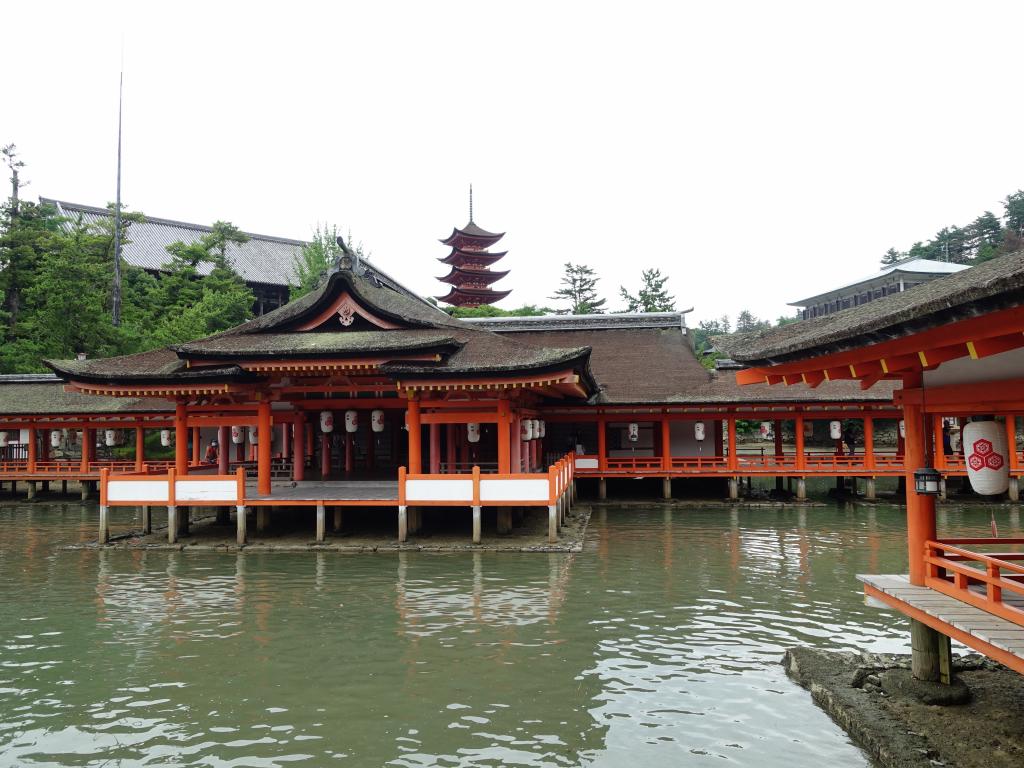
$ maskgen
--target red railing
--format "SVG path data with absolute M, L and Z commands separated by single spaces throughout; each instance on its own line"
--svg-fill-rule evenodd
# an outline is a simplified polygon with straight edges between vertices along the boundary
M 731 465 L 729 456 L 670 456 L 667 463 L 663 457 L 652 456 L 632 457 L 607 457 L 602 468 L 599 456 L 593 454 L 573 455 L 580 476 L 638 475 L 657 476 L 688 474 L 718 476 L 773 474 L 814 475 L 872 474 L 877 471 L 882 474 L 895 474 L 903 471 L 903 457 L 895 454 L 873 454 L 873 464 L 869 467 L 863 454 L 806 453 L 802 468 L 798 462 L 798 457 L 793 454 L 776 455 L 772 452 L 741 453 L 736 456 L 735 466 Z
M 925 542 L 926 586 L 1013 623 L 1024 626 L 1024 610 L 1004 600 L 1004 591 L 1024 601 L 1024 566 L 1015 562 L 1024 560 L 1024 552 L 1002 552 L 980 553 L 965 549 L 961 545 L 978 545 L 997 546 L 1024 545 L 1024 538 L 970 538 Z
M 19 460 L 17 461 L 0 462 L 0 474 L 15 474 L 29 476 L 51 476 L 59 479 L 63 477 L 76 477 L 84 475 L 97 475 L 101 469 L 109 469 L 114 472 L 135 472 L 135 461 L 125 460 L 97 460 L 89 462 L 84 470 L 79 460 L 36 460 L 34 470 L 30 472 L 27 461 Z M 174 461 L 146 461 L 146 471 L 165 471 L 168 467 L 173 466 Z

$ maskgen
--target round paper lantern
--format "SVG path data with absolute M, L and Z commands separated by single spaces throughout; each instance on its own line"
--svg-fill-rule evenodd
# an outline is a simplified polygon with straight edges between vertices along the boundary
M 347 433 L 353 433 L 357 432 L 358 426 L 358 411 L 352 410 L 345 411 L 345 428 Z
M 160 442 L 162 447 L 169 447 L 171 444 L 171 433 L 169 429 L 165 429 L 160 431 Z
M 543 420 L 539 420 L 538 424 L 539 426 L 539 437 L 543 439 L 546 435 L 546 422 Z
M 803 429 L 804 437 L 809 438 L 813 437 L 814 427 L 814 422 L 811 420 L 805 420 Z
M 1007 440 L 1005 428 L 1000 422 L 994 421 L 969 422 L 963 429 L 963 444 L 968 476 L 972 488 L 979 494 L 989 496 L 1006 492 L 1009 486 L 1009 462 Z
M 106 429 L 104 435 L 104 441 L 106 446 L 109 447 L 116 445 L 116 435 L 114 429 Z
M 480 424 L 475 422 L 471 422 L 467 424 L 467 440 L 471 443 L 479 443 L 481 435 L 480 428 Z
M 334 428 L 333 413 L 331 411 L 322 411 L 320 414 L 320 428 L 323 433 L 332 433 Z
M 371 428 L 373 432 L 380 433 L 384 431 L 384 411 L 379 409 L 371 411 Z
M 528 419 L 523 419 L 521 422 L 521 440 L 528 441 L 532 439 L 532 420 Z
M 0 431 L 0 448 L 7 447 L 8 443 L 8 432 L 4 431 Z
M 702 442 L 705 438 L 705 426 L 704 422 L 695 422 L 694 427 L 694 436 L 697 442 Z
M 241 426 L 231 426 L 231 440 L 233 444 L 238 445 L 243 443 L 245 439 L 245 428 Z
M 50 441 L 51 447 L 56 448 L 60 447 L 62 439 L 62 435 L 60 431 L 56 430 L 52 430 L 50 434 Z
M 901 419 L 898 424 L 898 430 L 900 438 L 906 438 L 905 421 Z
M 637 442 L 639 435 L 639 426 L 636 422 L 628 424 L 628 438 L 630 442 Z
M 760 423 L 760 435 L 762 439 L 766 439 L 770 438 L 772 426 L 771 422 L 764 421 Z
M 257 445 L 259 436 L 257 427 L 250 427 L 248 430 L 248 436 L 250 444 Z
M 830 422 L 829 430 L 830 428 L 830 437 L 836 440 L 841 439 L 842 435 L 842 425 L 840 421 L 834 420 Z
M 532 439 L 538 439 L 541 437 L 540 430 L 540 426 L 541 422 L 537 419 L 533 419 L 531 422 L 532 435 Z

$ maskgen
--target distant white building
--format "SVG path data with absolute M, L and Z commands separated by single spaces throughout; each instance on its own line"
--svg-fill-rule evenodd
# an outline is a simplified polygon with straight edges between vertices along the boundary
M 967 265 L 925 259 L 913 258 L 889 265 L 874 275 L 802 300 L 790 302 L 789 306 L 800 308 L 800 318 L 805 319 L 830 314 L 853 306 L 857 306 L 894 293 L 898 293 L 949 274 L 968 269 Z

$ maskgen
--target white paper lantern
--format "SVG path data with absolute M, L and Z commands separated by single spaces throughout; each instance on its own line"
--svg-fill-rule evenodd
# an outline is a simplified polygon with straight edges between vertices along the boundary
M 8 443 L 8 439 L 9 439 L 7 431 L 0 431 L 0 448 L 7 447 Z
M 536 419 L 531 420 L 532 439 L 539 439 L 541 435 L 540 434 L 540 420 Z
M 813 437 L 814 427 L 814 422 L 811 420 L 805 420 L 803 430 L 805 438 Z
M 528 441 L 532 439 L 532 420 L 528 419 L 522 419 L 520 423 L 521 425 L 521 441 Z
M 694 434 L 695 440 L 699 442 L 703 442 L 706 436 L 705 430 L 705 426 L 704 422 L 694 422 Z
M 901 419 L 898 424 L 898 430 L 900 438 L 906 438 L 905 421 Z
M 546 422 L 543 420 L 539 420 L 538 425 L 539 423 L 539 437 L 543 439 L 546 435 Z
M 248 438 L 251 445 L 257 445 L 258 443 L 259 436 L 257 427 L 249 427 L 248 432 Z
M 628 438 L 630 442 L 637 442 L 639 435 L 639 426 L 636 422 L 628 424 Z
M 171 444 L 171 433 L 169 429 L 165 429 L 160 431 L 160 442 L 162 447 L 169 447 Z
M 1009 486 L 1009 460 L 1006 431 L 1004 425 L 996 421 L 969 422 L 963 429 L 964 454 L 970 483 L 975 492 L 986 496 L 996 495 L 1006 492 Z
M 230 438 L 232 443 L 236 445 L 243 444 L 245 437 L 245 428 L 241 426 L 232 426 L 230 429 Z
M 480 424 L 475 422 L 467 423 L 467 440 L 471 443 L 479 443 L 481 435 L 480 428 Z
M 114 429 L 106 429 L 104 435 L 104 441 L 106 446 L 109 447 L 116 445 L 116 435 Z
M 771 422 L 764 421 L 760 423 L 760 435 L 762 439 L 768 439 L 771 434 L 772 426 Z
M 841 439 L 842 435 L 842 425 L 840 421 L 834 420 L 830 422 L 830 437 L 836 440 Z
M 371 428 L 374 433 L 380 433 L 384 431 L 384 410 L 373 410 L 371 413 Z
M 51 447 L 55 448 L 59 448 L 61 444 L 62 438 L 62 433 L 58 430 L 52 430 L 50 434 L 50 441 Z
M 322 411 L 320 414 L 320 428 L 322 433 L 329 433 L 333 432 L 334 426 L 333 413 L 330 411 Z
M 345 428 L 347 433 L 353 433 L 357 432 L 358 426 L 358 411 L 352 410 L 345 411 Z

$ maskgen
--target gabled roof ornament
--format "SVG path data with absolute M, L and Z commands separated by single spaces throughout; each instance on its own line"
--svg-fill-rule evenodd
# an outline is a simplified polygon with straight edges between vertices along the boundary
M 336 239 L 340 252 L 335 262 L 335 267 L 333 271 L 341 271 L 348 272 L 355 275 L 362 275 L 365 270 L 357 253 L 352 250 L 345 242 L 343 238 L 339 236 Z

